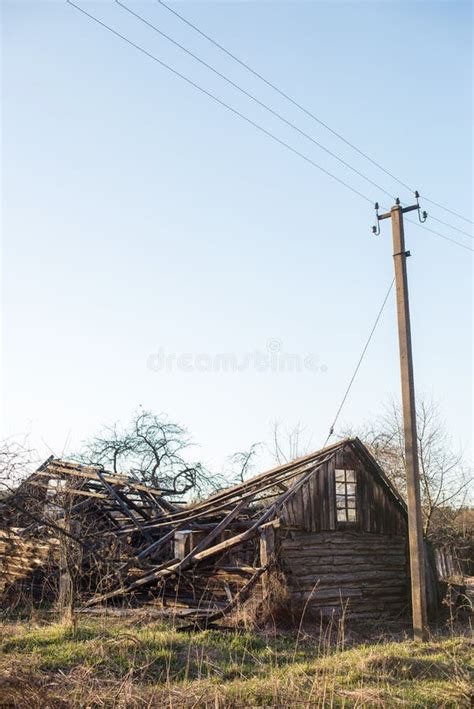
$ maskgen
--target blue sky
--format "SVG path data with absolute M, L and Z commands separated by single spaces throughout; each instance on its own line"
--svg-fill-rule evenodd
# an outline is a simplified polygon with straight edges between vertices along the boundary
M 2 6 L 3 166 L 3 426 L 5 435 L 29 434 L 42 455 L 73 451 L 102 424 L 126 420 L 140 404 L 186 425 L 201 449 L 195 454 L 218 469 L 229 454 L 265 439 L 274 419 L 290 427 L 300 421 L 316 449 L 322 443 L 393 275 L 390 223 L 383 223 L 381 237 L 372 237 L 373 207 L 62 2 L 5 2 Z M 467 216 L 472 216 L 472 10 L 470 2 L 190 2 L 172 6 L 413 187 Z M 472 443 L 472 261 L 470 252 L 411 225 L 406 228 L 417 391 L 438 399 L 455 442 L 469 450 Z M 386 205 L 389 199 L 111 2 L 77 3 L 370 197 Z M 413 196 L 213 47 L 155 2 L 125 2 L 393 194 L 408 203 Z M 377 414 L 388 397 L 399 394 L 398 344 L 393 292 L 339 422 L 356 426 Z M 239 358 L 273 349 L 276 354 L 292 353 L 317 365 L 294 372 L 260 371 L 253 361 L 239 372 L 203 371 L 222 352 Z M 428 212 L 464 230 L 471 225 L 426 203 Z M 426 224 L 473 248 L 472 240 L 431 220 Z M 177 357 L 167 368 L 157 364 L 165 354 Z

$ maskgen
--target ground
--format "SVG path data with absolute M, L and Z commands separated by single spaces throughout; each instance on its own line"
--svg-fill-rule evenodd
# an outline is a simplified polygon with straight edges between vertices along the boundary
M 200 632 L 179 632 L 170 621 L 160 621 L 145 614 L 130 614 L 126 616 L 79 616 L 75 627 L 63 625 L 45 617 L 4 620 L 0 627 L 0 707 L 214 707 L 354 707 L 471 707 L 472 642 L 467 629 L 441 629 L 433 633 L 428 643 L 419 645 L 410 640 L 407 632 L 398 630 L 396 635 L 388 633 L 370 640 L 352 631 L 344 631 L 337 624 L 280 631 L 271 628 L 264 631 L 208 630 Z

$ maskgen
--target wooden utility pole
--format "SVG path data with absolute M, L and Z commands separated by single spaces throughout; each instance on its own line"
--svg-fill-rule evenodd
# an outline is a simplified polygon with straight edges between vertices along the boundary
M 417 194 L 417 204 L 403 209 L 398 198 L 390 212 L 377 216 L 378 220 L 392 218 L 393 252 L 396 288 L 398 323 L 404 434 L 406 476 L 407 481 L 408 525 L 413 629 L 415 641 L 427 641 L 426 585 L 424 559 L 424 548 L 418 456 L 416 414 L 413 365 L 406 259 L 411 255 L 405 248 L 405 244 L 403 214 L 417 209 L 421 222 L 426 219 L 426 211 L 421 218 Z M 378 226 L 373 229 L 374 233 L 380 233 Z

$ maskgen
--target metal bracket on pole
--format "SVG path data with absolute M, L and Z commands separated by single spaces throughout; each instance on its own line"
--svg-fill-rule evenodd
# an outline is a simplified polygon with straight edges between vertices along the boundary
M 415 194 L 415 196 L 417 201 L 418 213 L 418 217 L 420 222 L 423 223 L 425 222 L 428 216 L 427 212 L 425 211 L 421 212 L 419 202 L 419 193 L 416 189 Z
M 375 204 L 375 210 L 376 214 L 377 224 L 372 227 L 372 233 L 375 235 L 380 235 L 380 223 L 379 225 L 380 218 L 378 212 L 379 208 L 379 204 L 377 201 Z

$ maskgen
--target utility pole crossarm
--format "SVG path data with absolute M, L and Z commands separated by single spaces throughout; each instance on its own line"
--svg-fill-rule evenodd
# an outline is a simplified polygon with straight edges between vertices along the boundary
M 410 211 L 419 210 L 419 206 L 418 204 L 416 205 L 412 205 L 408 207 L 403 208 L 399 206 L 400 211 L 403 213 L 410 212 Z M 377 215 L 378 221 L 382 220 L 387 219 L 392 217 L 392 209 L 391 211 L 380 215 Z M 396 207 L 392 208 L 393 209 Z

